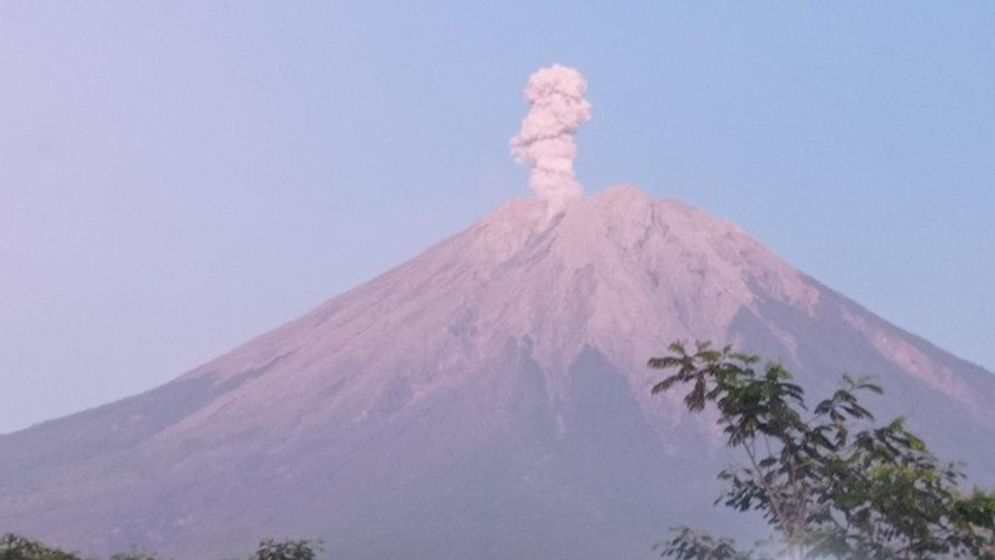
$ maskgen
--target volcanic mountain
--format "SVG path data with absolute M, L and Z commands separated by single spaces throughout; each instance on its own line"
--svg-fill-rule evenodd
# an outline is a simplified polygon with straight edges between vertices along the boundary
M 675 340 L 711 340 L 782 361 L 816 397 L 832 389 L 844 372 L 874 375 L 888 393 L 873 406 L 885 417 L 905 413 L 942 457 L 964 459 L 978 483 L 991 484 L 995 462 L 995 376 L 893 326 L 786 264 L 742 230 L 674 200 L 654 200 L 632 187 L 614 187 L 588 199 L 577 198 L 552 218 L 539 200 L 519 200 L 391 271 L 327 302 L 310 313 L 147 393 L 0 437 L 0 527 L 96 555 L 140 547 L 178 558 L 215 558 L 243 553 L 263 536 L 321 537 L 333 559 L 561 559 L 651 557 L 650 547 L 676 523 L 713 527 L 738 521 L 710 505 L 717 487 L 713 476 L 728 458 L 710 418 L 686 415 L 676 396 L 650 397 L 649 387 L 660 375 L 644 365 Z

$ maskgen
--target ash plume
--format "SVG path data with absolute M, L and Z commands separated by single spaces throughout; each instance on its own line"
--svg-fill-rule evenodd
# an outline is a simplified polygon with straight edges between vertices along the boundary
M 574 136 L 580 126 L 590 120 L 593 106 L 583 97 L 588 85 L 583 75 L 575 69 L 556 64 L 548 68 L 543 68 L 531 75 L 523 96 L 531 108 L 528 114 L 523 120 L 520 131 L 510 142 L 511 150 L 518 162 L 531 167 L 530 184 L 537 197 L 547 203 L 550 215 L 559 212 L 570 198 L 583 196 L 583 186 L 576 180 L 574 172 L 574 161 L 576 157 L 576 145 Z

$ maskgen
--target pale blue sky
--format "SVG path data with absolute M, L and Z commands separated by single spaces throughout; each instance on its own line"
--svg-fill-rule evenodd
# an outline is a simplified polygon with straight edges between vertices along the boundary
M 995 2 L 841 2 L 797 3 L 537 2 L 55 2 L 0 0 L 0 433 L 149 389 L 393 266 L 516 197 L 528 195 L 525 171 L 515 166 L 506 146 L 526 111 L 520 94 L 531 71 L 554 62 L 577 66 L 589 79 L 595 119 L 579 133 L 578 176 L 591 193 L 618 182 L 634 183 L 656 196 L 678 198 L 740 224 L 794 265 L 893 322 L 989 369 L 995 369 L 995 44 Z

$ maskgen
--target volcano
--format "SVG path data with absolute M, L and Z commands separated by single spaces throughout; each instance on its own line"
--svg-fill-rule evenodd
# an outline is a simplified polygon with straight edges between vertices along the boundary
M 330 559 L 523 559 L 650 558 L 652 545 L 678 523 L 725 530 L 742 521 L 711 505 L 719 484 L 713 478 L 729 458 L 711 418 L 687 415 L 677 396 L 650 396 L 649 387 L 660 375 L 644 365 L 675 340 L 710 340 L 782 362 L 815 398 L 834 388 L 843 373 L 874 376 L 888 393 L 873 405 L 883 419 L 903 413 L 941 457 L 964 460 L 976 482 L 991 485 L 995 466 L 995 376 L 890 324 L 785 263 L 742 230 L 677 201 L 653 199 L 633 187 L 613 187 L 589 198 L 574 198 L 554 217 L 538 199 L 518 200 L 378 278 L 326 302 L 313 311 L 147 393 L 0 437 L 0 527 L 94 555 L 140 548 L 179 558 L 218 558 L 246 552 L 260 537 L 322 537 Z

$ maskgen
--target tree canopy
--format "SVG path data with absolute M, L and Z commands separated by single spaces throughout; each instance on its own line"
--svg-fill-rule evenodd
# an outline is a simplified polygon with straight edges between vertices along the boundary
M 81 556 L 75 553 L 64 551 L 13 533 L 9 533 L 0 537 L 0 560 L 82 560 Z M 322 549 L 321 541 L 304 539 L 290 540 L 280 540 L 266 539 L 261 541 L 256 550 L 247 560 L 316 560 Z M 160 560 L 153 552 L 135 551 L 111 555 L 110 560 Z
M 322 549 L 322 544 L 318 541 L 306 540 L 290 540 L 278 541 L 270 539 L 266 539 L 260 543 L 255 553 L 251 556 L 249 560 L 316 560 L 318 554 Z
M 50 547 L 39 542 L 14 534 L 5 534 L 0 539 L 0 560 L 78 560 L 75 555 L 57 548 Z
M 742 560 L 830 558 L 845 560 L 931 559 L 958 556 L 995 560 L 995 493 L 980 490 L 964 491 L 965 476 L 958 464 L 942 462 L 930 452 L 922 439 L 908 430 L 901 416 L 880 426 L 859 398 L 867 393 L 882 394 L 882 388 L 865 380 L 843 376 L 838 390 L 809 409 L 804 389 L 795 383 L 791 373 L 775 362 L 761 366 L 759 356 L 735 352 L 729 346 L 719 350 L 701 341 L 690 351 L 682 343 L 673 343 L 667 356 L 649 359 L 648 366 L 670 372 L 652 388 L 653 394 L 674 390 L 685 390 L 684 405 L 692 414 L 713 408 L 736 462 L 718 474 L 725 487 L 715 502 L 740 512 L 758 511 L 773 531 L 773 537 L 744 551 L 731 539 L 719 538 L 685 527 L 677 528 L 671 539 L 658 545 L 662 557 L 680 560 Z

